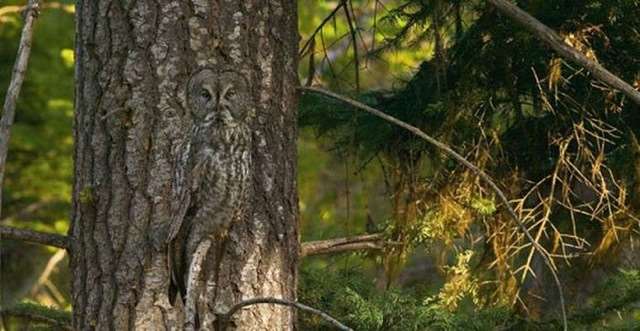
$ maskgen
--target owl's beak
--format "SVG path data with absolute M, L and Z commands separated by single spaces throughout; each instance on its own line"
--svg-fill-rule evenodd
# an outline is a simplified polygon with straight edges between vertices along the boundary
M 229 124 L 234 123 L 230 112 L 229 111 L 230 104 L 226 96 L 230 89 L 231 90 L 233 86 L 230 84 L 224 86 L 219 96 L 218 101 L 218 107 L 221 118 L 225 124 Z

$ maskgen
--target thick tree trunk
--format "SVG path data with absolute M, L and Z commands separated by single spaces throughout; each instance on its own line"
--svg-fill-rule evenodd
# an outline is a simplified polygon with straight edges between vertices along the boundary
M 70 250 L 72 254 L 74 328 L 80 330 L 154 330 L 196 328 L 213 330 L 217 313 L 223 313 L 240 300 L 257 297 L 273 297 L 295 300 L 297 253 L 297 201 L 295 176 L 297 15 L 295 0 L 193 0 L 189 1 L 151 0 L 122 1 L 80 0 L 77 5 L 75 156 L 75 178 Z M 170 279 L 169 228 L 179 216 L 181 186 L 196 185 L 180 183 L 180 176 L 190 178 L 193 169 L 180 161 L 188 142 L 208 137 L 194 138 L 193 128 L 202 125 L 190 97 L 217 98 L 218 89 L 208 96 L 202 85 L 191 91 L 195 74 L 207 71 L 211 73 L 230 72 L 244 82 L 234 93 L 246 116 L 241 118 L 248 131 L 247 151 L 233 169 L 246 169 L 248 193 L 229 219 L 229 230 L 222 235 L 208 236 L 212 226 L 190 224 L 188 236 L 177 236 L 172 243 L 190 247 L 199 244 L 195 238 L 211 238 L 215 252 L 208 252 L 195 291 L 189 292 L 193 297 L 169 302 Z M 255 305 L 234 314 L 230 329 L 255 330 L 285 330 L 293 328 L 295 313 L 289 308 L 270 305 Z M 244 191 L 241 181 L 228 180 L 208 186 L 201 183 L 200 187 L 215 193 Z M 190 325 L 184 304 L 195 301 L 195 325 Z M 195 221 L 198 207 L 193 198 L 185 217 Z M 235 146 L 223 146 L 218 143 L 205 150 L 216 155 L 217 150 L 235 150 Z M 226 86 L 225 76 L 207 76 L 214 85 Z M 208 167 L 215 178 L 228 168 Z M 186 259 L 193 265 L 193 254 Z

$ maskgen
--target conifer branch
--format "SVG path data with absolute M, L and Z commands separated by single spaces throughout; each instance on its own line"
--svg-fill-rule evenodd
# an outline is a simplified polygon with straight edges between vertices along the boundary
M 71 331 L 73 330 L 68 313 L 40 305 L 28 303 L 21 303 L 13 307 L 0 310 L 0 316 L 5 323 L 8 318 L 16 318 L 37 323 L 43 323 L 53 327 L 54 325 L 56 330 L 66 330 Z
M 463 165 L 486 182 L 506 208 L 508 213 L 529 242 L 543 258 L 553 277 L 557 287 L 561 306 L 564 330 L 567 330 L 567 323 L 566 310 L 563 290 L 562 285 L 553 262 L 547 251 L 536 241 L 519 217 L 511 205 L 504 192 L 498 186 L 492 178 L 482 170 L 473 164 L 446 144 L 441 142 L 427 134 L 418 128 L 400 120 L 381 111 L 358 101 L 332 92 L 321 88 L 313 87 L 298 87 L 301 91 L 319 94 L 345 103 L 357 109 L 363 110 L 375 116 L 404 129 L 423 139 L 454 159 Z
M 593 76 L 612 87 L 621 91 L 628 97 L 640 106 L 640 91 L 635 90 L 631 85 L 609 71 L 601 65 L 587 57 L 566 43 L 560 35 L 517 6 L 506 0 L 487 0 L 501 12 L 523 26 L 532 33 L 539 39 L 548 45 L 564 58 L 580 65 L 590 72 Z

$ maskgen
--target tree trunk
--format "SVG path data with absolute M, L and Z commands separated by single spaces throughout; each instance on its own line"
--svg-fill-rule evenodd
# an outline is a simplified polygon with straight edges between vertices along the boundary
M 292 0 L 247 0 L 135 1 L 81 0 L 77 2 L 75 156 L 75 173 L 72 224 L 70 231 L 74 329 L 81 330 L 145 330 L 216 329 L 216 314 L 224 313 L 237 302 L 256 297 L 272 297 L 295 300 L 298 256 L 296 172 L 296 56 L 298 44 L 296 2 Z M 270 305 L 254 305 L 236 313 L 229 324 L 229 329 L 254 330 L 293 330 L 295 313 L 288 308 Z M 173 278 L 183 279 L 189 288 L 173 302 L 168 298 L 172 281 L 172 262 L 182 273 Z M 211 243 L 200 261 L 194 254 L 204 241 Z M 182 247 L 178 259 L 172 258 L 172 246 Z M 209 113 L 222 116 L 212 122 Z M 228 155 L 240 151 L 236 159 Z

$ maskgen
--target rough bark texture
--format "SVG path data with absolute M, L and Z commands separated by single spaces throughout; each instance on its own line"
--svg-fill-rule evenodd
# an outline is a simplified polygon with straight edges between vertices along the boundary
M 197 297 L 199 313 L 197 324 L 203 329 L 211 329 L 216 313 L 223 313 L 240 300 L 258 297 L 273 297 L 295 300 L 297 254 L 297 201 L 295 176 L 297 15 L 295 0 L 193 0 L 189 1 L 149 0 L 80 0 L 77 4 L 75 155 L 75 175 L 71 238 L 71 267 L 73 274 L 73 325 L 77 330 L 156 330 L 185 328 L 184 306 L 179 302 L 172 306 L 168 297 L 170 278 L 166 243 L 170 225 L 175 215 L 175 174 L 179 172 L 181 149 L 189 138 L 194 122 L 186 91 L 190 78 L 203 69 L 232 68 L 243 75 L 248 83 L 241 95 L 248 95 L 255 114 L 247 123 L 251 131 L 251 195 L 239 221 L 231 224 L 218 268 L 206 258 L 203 267 L 207 274 L 207 288 Z M 235 314 L 229 329 L 254 330 L 292 330 L 295 313 L 289 308 L 270 305 L 255 305 Z

